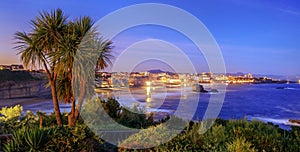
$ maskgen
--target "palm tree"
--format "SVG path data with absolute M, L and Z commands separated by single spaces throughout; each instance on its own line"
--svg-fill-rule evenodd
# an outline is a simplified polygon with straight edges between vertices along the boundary
M 77 77 L 79 73 L 82 78 L 84 77 L 89 78 L 93 77 L 90 73 L 94 74 L 95 64 L 97 67 L 97 58 L 99 61 L 99 67 L 104 68 L 110 63 L 111 55 L 111 42 L 107 41 L 103 41 L 97 38 L 98 34 L 93 27 L 94 23 L 90 17 L 82 17 L 68 24 L 68 34 L 64 35 L 59 50 L 52 55 L 52 60 L 60 60 L 60 65 L 59 63 L 55 70 L 59 72 L 58 83 L 58 97 L 62 100 L 67 103 L 71 103 L 71 110 L 68 116 L 68 122 L 69 126 L 74 126 L 78 117 L 82 102 L 81 95 L 88 96 L 89 92 L 94 90 L 92 85 L 94 83 L 86 83 L 88 79 L 82 79 L 80 81 L 82 89 L 80 93 L 83 94 L 75 97 L 73 88 L 74 84 L 73 74 L 75 73 Z M 86 64 L 74 66 L 75 59 Z M 76 98 L 80 99 L 77 105 L 76 104 Z M 93 67 L 90 69 L 86 67 Z M 85 47 L 82 47 L 84 43 Z M 88 89 L 89 91 L 83 91 Z
M 28 34 L 24 32 L 16 32 L 15 36 L 18 46 L 15 47 L 20 51 L 22 61 L 25 66 L 43 66 L 48 76 L 51 88 L 53 104 L 57 122 L 58 125 L 62 125 L 62 121 L 59 106 L 59 100 L 72 104 L 68 122 L 70 126 L 73 126 L 78 118 L 80 109 L 84 98 L 91 97 L 94 92 L 93 86 L 94 84 L 95 69 L 103 69 L 110 64 L 112 44 L 111 41 L 105 40 L 98 38 L 99 35 L 93 27 L 94 23 L 90 17 L 83 17 L 71 22 L 67 22 L 67 18 L 59 8 L 50 12 L 42 12 L 36 19 L 31 21 L 32 27 L 31 31 Z M 76 86 L 80 91 L 72 89 Z M 76 106 L 76 98 L 78 98 L 78 103 Z M 80 94 L 77 96 L 74 94 Z
M 49 83 L 51 87 L 52 97 L 57 124 L 60 126 L 62 125 L 61 113 L 60 112 L 57 94 L 57 90 L 56 85 L 58 76 L 58 72 L 56 68 L 58 64 L 59 66 L 60 60 L 51 60 L 51 56 L 58 51 L 62 41 L 63 36 L 67 33 L 67 18 L 59 8 L 50 12 L 51 13 L 45 12 L 40 13 L 36 19 L 31 21 L 32 27 L 32 31 L 28 34 L 20 32 L 16 32 L 15 37 L 17 40 L 18 47 L 17 45 L 16 48 L 21 51 L 18 53 L 21 54 L 21 59 L 25 66 L 31 66 L 42 65 L 46 71 L 49 79 Z
M 74 74 L 73 81 L 73 86 L 76 86 L 74 92 L 76 92 L 78 103 L 76 107 L 75 116 L 76 120 L 77 119 L 83 103 L 84 99 L 87 100 L 93 98 L 95 95 L 94 87 L 95 75 L 95 71 L 102 70 L 113 63 L 110 61 L 114 58 L 111 54 L 112 46 L 112 42 L 108 40 L 105 40 L 101 38 L 89 38 L 87 39 L 82 41 L 79 47 L 76 57 L 76 62 L 74 63 L 73 76 Z M 86 68 L 86 67 L 90 67 L 91 68 Z

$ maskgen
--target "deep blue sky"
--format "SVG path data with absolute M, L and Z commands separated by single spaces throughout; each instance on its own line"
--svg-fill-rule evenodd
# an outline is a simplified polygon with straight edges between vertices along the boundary
M 86 15 L 90 16 L 96 21 L 107 14 L 123 7 L 134 4 L 148 2 L 155 2 L 173 5 L 189 12 L 201 20 L 212 34 L 222 50 L 226 66 L 227 72 L 243 72 L 261 74 L 300 75 L 300 2 L 296 0 L 274 0 L 253 0 L 249 1 L 235 0 L 185 1 L 176 0 L 172 1 L 126 1 L 122 0 L 107 1 L 91 0 L 78 2 L 69 0 L 61 1 L 57 0 L 53 1 L 15 0 L 6 1 L 2 0 L 0 4 L 0 64 L 6 64 L 19 63 L 19 57 L 16 55 L 17 51 L 13 49 L 13 34 L 17 31 L 28 31 L 30 26 L 29 21 L 37 16 L 39 11 L 60 8 L 72 18 Z M 181 44 L 180 48 L 185 49 L 184 45 L 188 42 L 183 36 L 166 28 L 152 26 L 150 27 L 142 27 L 126 31 L 114 40 L 116 54 L 131 43 L 144 38 L 154 38 L 163 39 L 169 42 Z M 189 45 L 189 50 L 184 50 L 193 61 L 200 61 L 197 66 L 199 71 L 206 71 L 207 69 L 205 62 L 201 54 L 197 54 L 193 47 Z

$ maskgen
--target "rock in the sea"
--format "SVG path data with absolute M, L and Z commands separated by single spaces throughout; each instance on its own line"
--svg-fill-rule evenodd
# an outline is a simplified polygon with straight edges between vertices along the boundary
M 211 89 L 211 92 L 216 93 L 220 92 L 216 89 Z
M 204 89 L 204 87 L 202 85 L 198 84 L 193 84 L 192 89 L 192 90 L 196 92 L 207 93 L 208 91 Z
M 300 120 L 296 120 L 291 119 L 288 121 L 292 123 L 299 124 L 300 126 Z

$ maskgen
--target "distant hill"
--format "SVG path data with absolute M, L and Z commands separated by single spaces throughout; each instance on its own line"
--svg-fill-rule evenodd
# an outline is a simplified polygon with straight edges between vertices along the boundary
M 266 74 L 268 75 L 256 74 L 253 76 L 258 77 L 264 77 L 264 76 L 274 79 L 284 80 L 293 81 L 298 81 L 300 78 L 299 76 L 288 76 L 276 75 Z
M 155 74 L 159 73 L 163 73 L 166 72 L 159 69 L 155 69 L 153 70 L 148 70 L 147 72 Z
M 285 80 L 294 81 L 298 81 L 300 78 L 300 77 L 295 75 L 293 76 L 290 75 L 290 76 L 277 75 L 273 74 L 253 74 L 253 77 L 259 78 L 264 77 L 273 78 L 271 79 Z M 247 73 L 238 72 L 236 73 L 227 73 L 227 75 L 238 76 L 242 76 L 246 74 Z
M 164 71 L 159 69 L 155 69 L 153 70 L 148 70 L 147 72 L 154 74 L 161 73 L 166 73 L 171 75 L 175 73 L 174 72 Z

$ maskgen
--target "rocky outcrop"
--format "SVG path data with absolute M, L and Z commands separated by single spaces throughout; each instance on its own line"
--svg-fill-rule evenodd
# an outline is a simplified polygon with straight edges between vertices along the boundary
M 217 93 L 220 92 L 216 89 L 211 89 L 210 93 L 211 92 L 213 93 Z
M 202 85 L 198 84 L 193 84 L 192 89 L 192 90 L 196 92 L 207 93 L 208 91 L 204 89 L 204 87 Z
M 300 120 L 296 120 L 290 119 L 289 122 L 294 123 L 300 125 Z
M 50 90 L 45 88 L 45 86 L 46 82 L 41 80 L 39 81 L 29 81 L 19 82 L 9 81 L 0 83 L 0 99 L 20 98 L 27 97 L 47 96 L 51 93 Z

